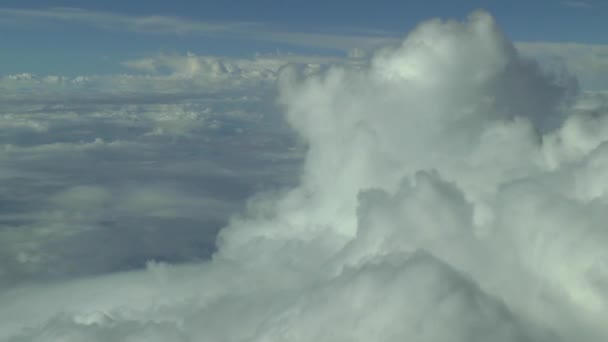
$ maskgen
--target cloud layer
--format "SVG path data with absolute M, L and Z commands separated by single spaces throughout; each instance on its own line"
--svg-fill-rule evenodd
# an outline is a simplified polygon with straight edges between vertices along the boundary
M 192 86 L 174 86 L 182 82 L 171 73 L 147 79 L 159 89 L 155 91 L 140 86 L 147 76 L 135 76 L 132 83 L 121 83 L 135 95 L 123 97 L 112 92 L 114 82 L 102 83 L 99 79 L 79 82 L 68 80 L 50 84 L 42 77 L 33 76 L 4 81 L 6 101 L 0 114 L 0 190 L 0 289 L 28 282 L 46 281 L 143 267 L 148 260 L 184 262 L 208 258 L 215 249 L 214 242 L 217 231 L 232 213 L 242 207 L 246 198 L 259 189 L 279 187 L 294 181 L 293 169 L 301 160 L 293 139 L 268 98 L 269 83 L 261 78 L 247 81 L 245 76 L 227 83 L 221 73 L 199 72 L 182 80 Z M 85 92 L 89 98 L 72 99 Z
M 399 46 L 376 51 L 367 65 L 348 65 L 315 69 L 294 67 L 283 70 L 279 80 L 279 98 L 289 123 L 308 147 L 298 186 L 288 191 L 259 194 L 250 200 L 245 211 L 219 233 L 217 251 L 211 261 L 179 266 L 150 262 L 145 270 L 43 286 L 24 287 L 0 293 L 0 338 L 9 341 L 372 341 L 604 341 L 608 335 L 603 319 L 607 315 L 608 233 L 605 228 L 608 185 L 604 178 L 608 167 L 608 123 L 606 107 L 601 103 L 578 100 L 576 81 L 566 74 L 548 74 L 534 61 L 521 57 L 488 13 L 476 12 L 465 23 L 434 20 L 419 25 Z M 53 197 L 56 205 L 81 206 L 92 213 L 112 195 L 101 189 L 80 186 Z M 166 207 L 164 195 L 157 197 L 134 193 L 121 197 L 120 208 L 136 202 L 149 208 Z

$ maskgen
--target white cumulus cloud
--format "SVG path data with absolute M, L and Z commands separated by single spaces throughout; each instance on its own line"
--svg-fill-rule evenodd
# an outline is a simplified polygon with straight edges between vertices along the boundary
M 289 123 L 308 147 L 298 186 L 286 192 L 260 195 L 250 199 L 246 212 L 234 217 L 218 236 L 218 250 L 210 261 L 180 267 L 150 262 L 147 270 L 11 290 L 0 294 L 0 338 L 9 341 L 400 341 L 605 341 L 608 335 L 604 320 L 608 313 L 607 186 L 603 176 L 608 170 L 608 112 L 601 106 L 577 105 L 577 82 L 566 74 L 547 74 L 535 61 L 522 57 L 501 32 L 489 13 L 475 12 L 464 22 L 431 20 L 420 25 L 398 46 L 376 51 L 367 65 L 344 65 L 314 70 L 292 67 L 281 72 L 278 97 Z M 106 201 L 107 193 L 91 188 L 78 188 L 54 198 L 59 203 L 72 203 L 85 196 L 88 204 Z M 138 191 L 125 201 L 153 209 L 163 201 L 153 196 L 141 203 Z

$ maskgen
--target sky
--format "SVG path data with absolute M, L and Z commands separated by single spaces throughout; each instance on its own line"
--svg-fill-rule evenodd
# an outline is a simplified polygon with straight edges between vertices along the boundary
M 281 342 L 401 341 L 510 342 L 606 341 L 608 337 L 608 229 L 608 48 L 607 33 L 608 1 L 331 1 L 22 1 L 4 0 L 0 7 L 0 342 L 170 341 Z
M 0 24 L 3 32 L 0 42 L 5 48 L 0 60 L 2 73 L 33 72 L 44 74 L 113 73 L 124 71 L 120 67 L 120 61 L 157 53 L 184 53 L 188 51 L 206 55 L 250 56 L 254 53 L 288 52 L 339 55 L 349 48 L 368 48 L 368 43 L 337 41 L 342 36 L 379 36 L 400 38 L 422 20 L 435 17 L 463 19 L 471 11 L 482 8 L 493 13 L 511 40 L 526 42 L 572 42 L 590 44 L 608 44 L 603 34 L 608 28 L 605 20 L 608 4 L 603 1 L 491 1 L 392 1 L 368 2 L 334 1 L 330 2 L 270 1 L 148 1 L 10 1 L 3 1 Z M 298 34 L 315 34 L 338 35 L 332 42 L 322 43 L 313 38 L 298 37 Z M 224 26 L 214 30 L 213 25 Z

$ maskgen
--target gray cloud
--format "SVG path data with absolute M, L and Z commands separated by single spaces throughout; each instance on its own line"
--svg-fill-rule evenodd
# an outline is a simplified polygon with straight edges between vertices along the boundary
M 608 71 L 608 45 L 592 44 L 562 43 L 528 42 L 521 42 L 516 44 L 517 48 L 524 54 L 541 61 L 546 68 L 558 72 L 563 72 L 563 70 L 567 70 L 577 76 L 584 88 L 592 90 L 600 90 L 608 88 L 608 80 L 605 76 Z

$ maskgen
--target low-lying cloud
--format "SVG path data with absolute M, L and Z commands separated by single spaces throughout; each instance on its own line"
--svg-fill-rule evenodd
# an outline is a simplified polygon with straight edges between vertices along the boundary
M 6 106 L 0 116 L 0 270 L 0 289 L 30 282 L 56 281 L 77 276 L 100 274 L 143 267 L 147 261 L 190 262 L 208 258 L 215 249 L 215 235 L 232 213 L 243 207 L 246 198 L 257 190 L 293 184 L 293 170 L 300 163 L 301 149 L 288 150 L 295 142 L 275 113 L 276 109 L 255 97 L 234 99 L 230 96 L 219 96 L 215 99 L 201 99 L 179 103 L 143 104 L 66 103 L 43 105 L 36 104 Z
M 0 294 L 0 338 L 9 341 L 404 341 L 604 341 L 608 335 L 603 319 L 608 313 L 607 222 L 608 112 L 601 102 L 578 103 L 577 82 L 566 74 L 549 75 L 535 61 L 522 57 L 500 31 L 490 14 L 476 11 L 465 23 L 434 20 L 421 24 L 398 46 L 377 51 L 366 66 L 339 66 L 317 70 L 285 69 L 279 79 L 279 99 L 290 125 L 308 146 L 298 185 L 289 191 L 254 196 L 242 214 L 233 217 L 217 238 L 218 250 L 210 261 L 178 266 L 150 262 L 146 270 L 15 289 Z M 93 203 L 104 202 L 109 193 L 94 188 L 75 188 L 54 198 L 59 205 L 77 202 L 84 192 Z

